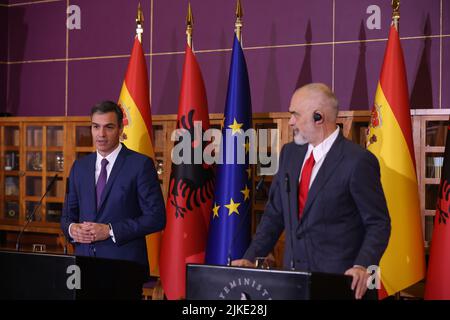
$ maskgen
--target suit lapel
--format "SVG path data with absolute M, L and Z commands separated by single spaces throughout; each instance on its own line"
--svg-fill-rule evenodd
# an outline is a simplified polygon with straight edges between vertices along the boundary
M 96 184 L 95 179 L 96 153 L 92 153 L 94 154 L 89 155 L 83 186 L 82 185 L 83 191 L 83 198 L 85 195 L 88 199 L 87 203 L 92 205 L 92 210 L 88 210 L 90 211 L 85 213 L 88 215 L 92 215 L 86 221 L 95 221 L 96 196 L 96 192 L 95 187 Z
M 112 186 L 122 167 L 125 161 L 128 150 L 123 144 L 122 148 L 117 157 L 114 163 L 114 165 L 111 172 L 104 190 L 102 194 L 99 206 L 97 212 L 100 212 L 101 208 L 102 208 L 106 198 L 107 198 L 111 190 Z
M 302 221 L 304 221 L 304 217 L 308 214 L 309 210 L 317 195 L 323 188 L 325 184 L 335 171 L 335 167 L 339 164 L 343 157 L 342 148 L 343 137 L 340 132 L 337 138 L 330 149 L 310 188 L 305 205 Z

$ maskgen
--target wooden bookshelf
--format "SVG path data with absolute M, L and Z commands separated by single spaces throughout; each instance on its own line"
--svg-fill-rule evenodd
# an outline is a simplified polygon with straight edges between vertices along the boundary
M 38 241 L 44 242 L 50 251 L 63 252 L 64 239 L 60 229 L 59 220 L 63 205 L 67 178 L 74 160 L 93 151 L 89 117 L 0 117 L 0 201 L 0 248 L 11 248 L 30 211 L 39 200 L 49 181 L 58 173 L 58 181 L 39 209 L 35 219 L 30 223 L 23 237 L 24 248 L 29 248 Z M 425 246 L 429 246 L 431 239 L 435 207 L 445 146 L 445 142 L 450 113 L 450 109 L 430 110 L 412 110 L 411 114 L 420 198 Z M 171 167 L 172 132 L 175 131 L 177 115 L 153 115 L 155 163 L 164 196 L 167 200 L 168 187 Z M 264 151 L 278 156 L 282 146 L 294 138 L 288 124 L 290 114 L 286 112 L 280 113 L 253 113 L 253 127 L 257 132 L 261 129 L 276 129 L 275 145 Z M 370 117 L 370 111 L 341 111 L 338 117 L 338 122 L 345 137 L 365 146 L 365 135 Z M 263 213 L 272 179 L 272 175 L 265 175 L 262 188 L 256 193 L 255 188 L 261 177 L 262 164 L 258 163 L 252 167 L 252 232 L 254 232 Z M 282 235 L 273 253 L 278 266 L 282 265 L 282 258 L 284 247 L 284 238 Z M 223 114 L 210 114 L 210 126 L 219 129 L 223 118 Z

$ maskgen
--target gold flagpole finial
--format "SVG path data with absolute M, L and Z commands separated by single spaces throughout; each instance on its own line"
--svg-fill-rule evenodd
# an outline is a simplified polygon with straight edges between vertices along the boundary
M 139 41 L 142 42 L 143 27 L 142 27 L 144 20 L 143 11 L 142 11 L 140 2 L 139 1 L 138 7 L 136 19 L 136 34 L 138 38 Z
M 398 30 L 399 21 L 400 17 L 400 0 L 392 0 L 392 7 L 393 11 L 392 16 L 392 22 L 397 30 Z
M 193 17 L 190 3 L 189 1 L 188 7 L 188 11 L 186 19 L 186 31 L 187 41 L 188 45 L 192 48 L 192 44 L 193 26 L 193 22 L 194 24 Z
M 243 25 L 242 22 L 243 12 L 240 0 L 237 1 L 236 9 L 236 13 L 235 32 L 239 42 L 241 42 L 242 33 L 241 30 Z

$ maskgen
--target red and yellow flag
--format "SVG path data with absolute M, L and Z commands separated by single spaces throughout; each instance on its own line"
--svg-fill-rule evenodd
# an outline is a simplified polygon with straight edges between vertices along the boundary
M 154 152 L 152 140 L 153 133 L 150 104 L 149 95 L 149 85 L 146 62 L 142 46 L 136 35 L 125 78 L 120 94 L 118 104 L 122 108 L 124 115 L 124 128 L 125 144 L 128 148 L 146 155 L 154 160 Z M 147 236 L 146 241 L 151 275 L 159 275 L 159 254 L 161 233 L 157 232 Z
M 203 141 L 203 134 L 209 127 L 209 118 L 205 88 L 200 69 L 190 46 L 186 45 L 186 49 L 178 111 L 177 128 L 184 134 L 181 139 L 175 142 L 174 150 L 180 142 L 186 144 L 185 139 L 189 139 L 190 155 L 186 162 L 173 161 L 171 171 L 166 209 L 166 218 L 167 223 L 162 238 L 160 265 L 161 282 L 166 295 L 169 300 L 185 298 L 186 276 L 186 263 L 204 263 L 210 215 L 214 191 L 214 172 L 212 167 L 201 160 L 198 164 L 195 154 L 202 155 L 207 143 Z M 174 151 L 173 157 L 177 156 Z M 197 127 L 198 123 L 202 127 Z
M 402 50 L 398 32 L 395 26 L 391 26 L 390 32 L 380 78 L 377 89 L 368 132 L 367 141 L 368 149 L 378 158 L 381 171 L 381 180 L 387 203 L 391 220 L 391 234 L 388 246 L 381 260 L 380 265 L 382 290 L 380 290 L 380 297 L 394 294 L 410 286 L 423 279 L 425 272 L 424 247 L 422 232 L 421 217 L 412 133 L 406 73 Z
M 450 223 L 449 219 L 450 211 L 450 125 L 447 130 L 447 135 L 442 175 L 438 196 L 437 207 L 435 215 L 434 226 L 432 237 L 430 255 L 426 280 L 425 295 L 425 300 L 450 300 Z

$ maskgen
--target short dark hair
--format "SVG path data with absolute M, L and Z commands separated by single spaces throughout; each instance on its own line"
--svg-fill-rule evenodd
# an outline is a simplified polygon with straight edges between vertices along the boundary
M 123 123 L 123 114 L 122 110 L 115 102 L 109 101 L 103 101 L 93 106 L 91 110 L 91 119 L 93 115 L 93 114 L 98 113 L 103 114 L 111 112 L 114 112 L 116 115 L 119 127 L 122 127 Z

